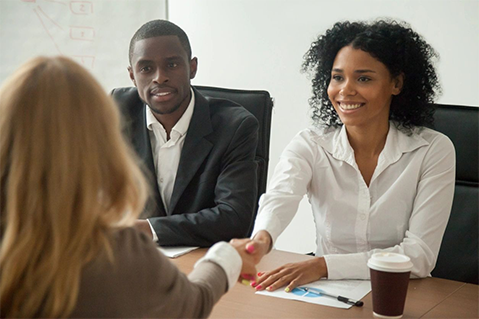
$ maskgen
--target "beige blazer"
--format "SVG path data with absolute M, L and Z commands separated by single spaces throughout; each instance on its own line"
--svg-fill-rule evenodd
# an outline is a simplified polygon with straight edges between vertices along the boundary
M 104 253 L 83 268 L 77 305 L 70 317 L 95 318 L 101 317 L 116 318 L 138 318 L 142 317 L 169 318 L 188 318 L 207 317 L 210 313 L 213 306 L 227 290 L 227 278 L 223 269 L 212 262 L 202 262 L 187 276 L 182 273 L 162 254 L 158 251 L 156 245 L 144 235 L 131 228 L 116 232 L 113 243 L 114 263 L 109 262 Z

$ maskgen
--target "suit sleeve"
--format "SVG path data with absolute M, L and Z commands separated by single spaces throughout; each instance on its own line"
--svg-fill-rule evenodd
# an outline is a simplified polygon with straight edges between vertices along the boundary
M 214 202 L 215 206 L 203 209 L 197 212 L 187 212 L 170 216 L 150 218 L 149 220 L 158 235 L 158 244 L 163 245 L 186 245 L 207 247 L 219 241 L 227 241 L 233 238 L 241 238 L 247 236 L 253 220 L 257 197 L 257 165 L 254 159 L 258 137 L 258 122 L 254 116 L 248 114 L 238 125 L 228 146 L 222 158 L 221 165 L 221 170 L 214 186 Z

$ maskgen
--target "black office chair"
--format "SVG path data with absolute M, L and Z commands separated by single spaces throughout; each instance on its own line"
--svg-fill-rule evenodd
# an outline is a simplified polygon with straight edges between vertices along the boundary
M 259 122 L 259 130 L 258 143 L 256 151 L 256 160 L 258 164 L 258 168 L 257 172 L 258 178 L 258 199 L 266 190 L 267 175 L 268 169 L 270 140 L 273 100 L 267 91 L 259 90 L 242 90 L 203 86 L 194 86 L 197 90 L 207 98 L 221 98 L 230 100 L 241 105 L 256 117 Z M 254 223 L 254 217 L 250 228 L 250 233 Z M 255 216 L 258 208 L 256 203 Z
M 432 273 L 434 277 L 442 278 L 471 283 L 478 284 L 478 274 L 479 270 L 478 259 L 478 219 L 479 211 L 478 207 L 479 193 L 478 173 L 479 135 L 478 127 L 479 117 L 479 108 L 453 105 L 436 105 L 434 129 L 448 136 L 454 144 L 456 152 L 456 178 L 454 199 L 450 217 L 440 250 L 436 266 Z

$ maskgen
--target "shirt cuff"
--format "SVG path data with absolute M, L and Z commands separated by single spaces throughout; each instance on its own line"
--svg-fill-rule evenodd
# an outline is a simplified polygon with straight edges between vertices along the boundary
M 239 254 L 234 247 L 225 242 L 218 242 L 209 249 L 205 255 L 195 263 L 195 267 L 202 262 L 209 261 L 214 263 L 220 266 L 225 272 L 228 279 L 228 290 L 232 288 L 237 281 L 239 277 L 242 266 L 242 260 Z
M 158 237 L 155 230 L 154 229 L 151 224 L 149 220 L 147 218 L 148 223 L 150 227 L 150 229 L 152 233 L 153 237 L 153 241 L 156 242 L 158 241 Z
M 279 220 L 275 217 L 273 213 L 269 212 L 262 212 L 261 216 L 259 216 L 255 221 L 254 228 L 251 235 L 251 239 L 255 238 L 254 237 L 259 231 L 264 230 L 270 234 L 271 238 L 271 247 L 273 248 L 275 244 L 277 239 L 282 232 L 282 228 Z
M 349 279 L 370 279 L 369 269 L 367 266 L 368 257 L 366 253 L 352 253 L 350 254 L 337 254 L 325 255 L 323 256 L 325 260 L 327 266 L 328 272 L 328 279 L 334 280 Z

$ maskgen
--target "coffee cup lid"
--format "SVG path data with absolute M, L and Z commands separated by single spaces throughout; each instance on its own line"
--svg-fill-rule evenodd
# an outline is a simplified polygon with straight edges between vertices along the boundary
M 381 253 L 376 253 L 372 255 L 367 264 L 369 268 L 380 271 L 391 272 L 407 272 L 411 270 L 413 266 L 412 262 L 411 262 L 409 257 L 402 254 L 386 252 L 379 252 Z

